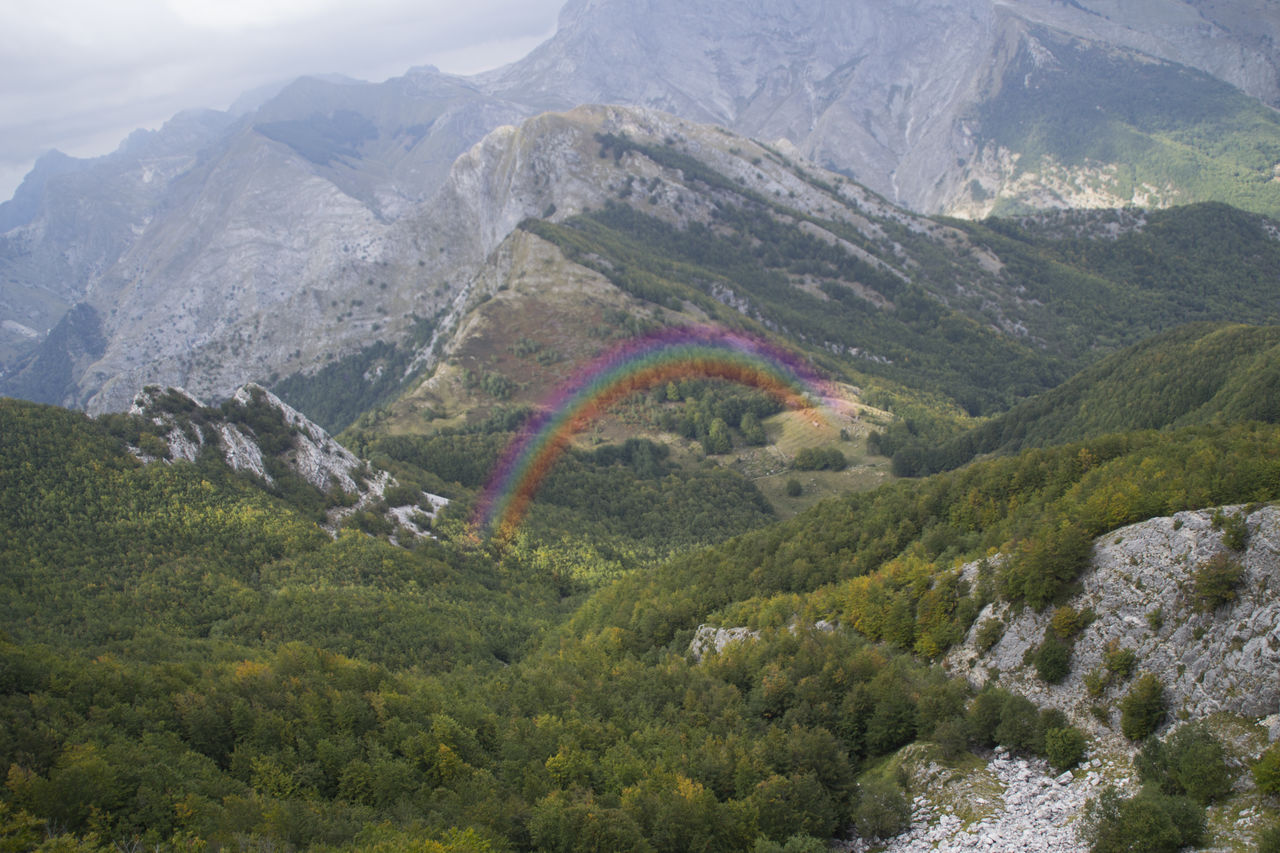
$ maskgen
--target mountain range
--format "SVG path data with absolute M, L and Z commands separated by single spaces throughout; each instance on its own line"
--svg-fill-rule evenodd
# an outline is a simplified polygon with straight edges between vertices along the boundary
M 104 411 L 122 409 L 146 383 L 181 384 L 202 395 L 226 396 L 242 383 L 312 373 L 375 342 L 408 346 L 425 322 L 447 317 L 495 248 L 526 217 L 558 218 L 602 203 L 601 187 L 552 145 L 529 142 L 556 124 L 532 115 L 589 103 L 627 103 L 722 127 L 773 146 L 778 155 L 830 169 L 917 213 L 976 215 L 1060 206 L 1155 206 L 1212 198 L 1275 214 L 1280 131 L 1273 107 L 1280 99 L 1273 34 L 1280 25 L 1271 4 L 1158 2 L 1136 9 L 1115 3 L 986 2 L 772 5 L 707 1 L 680 5 L 574 2 L 564 8 L 557 34 L 519 63 L 469 79 L 421 68 L 380 84 L 325 78 L 300 79 L 261 104 L 176 117 L 158 132 L 137 132 L 115 154 L 89 161 L 46 155 L 0 213 L 0 387 L 10 394 Z M 520 160 L 533 147 L 540 159 Z
M 223 112 L 187 113 L 93 161 L 47 154 L 0 213 L 0 760 L 0 850 L 306 850 L 393 853 L 994 850 L 1073 851 L 1280 850 L 1280 511 L 1280 137 L 1275 4 L 1261 0 L 887 0 L 878 3 L 570 0 L 555 36 L 515 65 L 465 79 L 422 67 L 383 83 L 309 77 Z

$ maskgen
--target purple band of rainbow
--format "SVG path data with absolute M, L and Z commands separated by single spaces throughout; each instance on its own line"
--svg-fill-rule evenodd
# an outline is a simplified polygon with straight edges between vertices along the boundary
M 686 378 L 716 378 L 756 387 L 777 397 L 786 405 L 800 409 L 814 404 L 814 399 L 831 400 L 830 386 L 791 353 L 761 339 L 709 327 L 671 328 L 629 341 L 600 356 L 580 370 L 545 401 L 540 411 L 503 452 L 474 510 L 473 525 L 481 531 L 509 535 L 517 528 L 543 478 L 568 446 L 572 436 L 626 396 Z

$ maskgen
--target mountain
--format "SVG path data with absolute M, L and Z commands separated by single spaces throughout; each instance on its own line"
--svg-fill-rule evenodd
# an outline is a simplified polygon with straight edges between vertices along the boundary
M 1265 2 L 895 0 L 875 6 L 580 0 L 567 6 L 559 35 L 519 66 L 466 80 L 422 68 L 383 84 L 308 78 L 226 114 L 185 115 L 98 162 L 48 156 L 1 215 L 6 298 L 1 389 L 93 411 L 0 397 L 0 849 L 20 850 L 637 851 L 989 850 L 1280 849 L 1279 425 L 1276 421 L 1280 224 L 1217 199 L 1168 209 L 1024 210 L 1025 206 L 1138 199 L 1162 206 L 1183 192 L 1263 208 L 1273 168 L 1274 8 Z M 756 357 L 717 373 L 704 347 L 646 378 L 609 372 L 650 344 L 693 341 Z M 922 214 L 889 200 L 910 194 L 973 216 L 999 208 L 1018 216 L 977 222 Z M 841 140 L 880 172 L 860 183 L 828 156 Z M 548 105 L 612 88 L 650 106 Z M 895 478 L 888 450 L 915 452 L 929 476 Z M 781 129 L 773 142 L 734 132 L 729 122 Z M 507 496 L 517 508 L 493 522 L 489 511 Z
M 470 79 L 421 68 L 381 84 L 308 77 L 233 113 L 180 115 L 158 132 L 137 134 L 114 155 L 82 163 L 54 155 L 45 159 L 0 213 L 0 387 L 7 393 L 101 410 L 124 408 L 144 383 L 177 384 L 219 397 L 244 383 L 318 372 L 332 359 L 399 346 L 402 369 L 418 359 L 402 350 L 421 348 L 485 257 L 524 216 L 543 214 L 558 190 L 539 191 L 544 203 L 469 229 L 468 193 L 499 187 L 503 172 L 480 177 L 465 162 L 450 183 L 453 160 L 497 127 L 514 125 L 541 110 L 602 101 L 648 105 L 764 140 L 784 157 L 812 159 L 914 209 L 980 215 L 1062 205 L 1163 205 L 1211 198 L 1274 214 L 1278 132 L 1274 9 L 1267 3 L 1147 3 L 1140 13 L 1123 4 L 1038 2 L 771 6 L 705 0 L 682 5 L 575 2 L 564 8 L 559 34 L 518 64 Z M 395 394 L 392 382 L 368 400 Z
M 487 257 L 524 221 L 542 216 L 555 223 L 612 201 L 640 207 L 679 227 L 708 224 L 721 195 L 738 206 L 783 193 L 789 201 L 767 215 L 845 219 L 840 231 L 800 237 L 807 242 L 832 239 L 851 266 L 845 276 L 887 277 L 881 288 L 901 280 L 903 261 L 892 256 L 906 240 L 923 248 L 928 223 L 835 176 L 821 176 L 730 133 L 646 111 L 587 108 L 564 115 L 549 114 L 493 132 L 456 161 L 430 206 L 388 222 L 318 178 L 304 183 L 305 193 L 284 177 L 268 182 L 277 164 L 303 171 L 301 158 L 254 133 L 245 134 L 242 144 L 263 149 L 261 188 L 247 197 L 218 168 L 233 170 L 241 159 L 228 157 L 211 171 L 206 188 L 189 193 L 187 213 L 151 229 L 129 256 L 140 263 L 128 280 L 113 277 L 98 284 L 88 300 L 106 343 L 77 365 L 59 398 L 97 411 L 121 407 L 120 399 L 142 383 L 180 384 L 202 395 L 228 395 L 245 377 L 246 365 L 266 381 L 368 349 L 379 339 L 398 346 L 411 336 L 417 347 L 401 368 L 423 364 L 438 341 L 443 345 L 485 270 Z M 281 228 L 288 215 L 265 215 L 263 206 L 278 203 L 293 209 L 325 210 L 326 230 L 309 236 Z M 595 138 L 628 136 L 647 148 L 630 157 Z M 39 351 L 10 382 L 19 387 L 48 359 Z M 896 240 L 868 217 L 904 233 Z M 255 199 L 252 212 L 238 207 L 245 198 Z M 644 195 L 633 189 L 642 180 L 649 189 Z
M 1183 171 L 1240 155 L 1254 184 L 1267 184 L 1279 159 L 1276 115 L 1258 104 L 1280 105 L 1280 56 L 1273 45 L 1280 19 L 1269 3 L 1198 4 L 1172 0 L 1133 7 L 1121 3 L 966 0 L 922 3 L 910 0 L 871 4 L 824 2 L 775 4 L 737 0 L 622 2 L 618 0 L 576 0 L 564 7 L 557 35 L 510 68 L 481 77 L 492 92 L 547 109 L 597 102 L 646 105 L 769 142 L 786 139 L 802 157 L 850 176 L 914 211 L 987 213 L 998 200 L 1041 206 L 1159 205 L 1212 198 L 1158 161 L 1174 156 Z M 1164 155 L 1148 152 L 1154 168 L 1136 168 L 1127 148 L 1174 147 Z M 1205 140 L 1194 128 L 1231 124 L 1232 138 Z M 1275 214 L 1274 193 L 1258 191 L 1252 202 Z M 1246 151 L 1259 141 L 1267 153 Z M 1034 138 L 1041 124 L 1048 139 Z
M 392 399 L 411 377 L 435 364 L 481 295 L 528 271 L 508 268 L 509 254 L 492 255 L 517 228 L 557 245 L 568 260 L 592 266 L 632 298 L 668 309 L 690 301 L 696 315 L 749 323 L 761 333 L 776 333 L 861 375 L 871 374 L 947 396 L 974 414 L 1052 387 L 1102 349 L 1190 319 L 1245 320 L 1268 317 L 1267 287 L 1226 298 L 1197 293 L 1169 305 L 1170 287 L 1202 286 L 1210 277 L 1154 279 L 1149 292 L 1132 292 L 1130 247 L 1159 239 L 1174 257 L 1261 282 L 1276 251 L 1267 220 L 1218 206 L 1159 216 L 1100 214 L 1075 229 L 1077 237 L 1119 254 L 1104 268 L 1084 253 L 1066 257 L 999 229 L 930 220 L 897 208 L 861 186 L 719 129 L 643 110 L 586 108 L 566 114 L 548 114 L 493 132 L 456 161 L 431 205 L 387 222 L 317 178 L 300 194 L 284 179 L 245 198 L 329 211 L 325 233 L 305 237 L 272 225 L 254 229 L 229 176 L 190 196 L 188 215 L 149 230 L 142 247 L 154 253 L 134 278 L 105 278 L 75 315 L 77 335 L 60 328 L 6 383 L 12 391 L 60 387 L 58 399 L 97 411 L 119 408 L 144 383 L 179 384 L 200 395 L 227 396 L 246 379 L 292 382 L 292 393 L 307 395 L 305 377 L 351 376 L 342 393 L 370 405 Z M 253 132 L 243 142 L 272 152 L 266 161 L 301 169 L 302 160 Z M 650 288 L 624 272 L 663 279 Z M 681 260 L 678 267 L 663 266 L 662 253 Z M 349 421 L 360 409 L 344 402 Z M 740 252 L 741 243 L 769 249 Z
M 146 229 L 160 209 L 170 183 L 193 168 L 200 160 L 200 153 L 231 121 L 219 113 L 206 112 L 177 115 L 159 133 L 135 132 L 111 155 L 83 162 L 54 152 L 41 158 L 10 201 L 0 205 L 0 269 L 4 284 L 0 289 L 0 307 L 4 316 L 0 332 L 0 363 L 6 366 L 48 335 L 73 305 L 78 304 L 101 276 L 113 267 Z
M 143 383 L 177 384 L 225 395 L 249 378 L 265 379 L 288 365 L 311 365 L 390 324 L 398 334 L 413 324 L 410 313 L 429 318 L 446 299 L 408 291 L 440 266 L 434 252 L 429 266 L 410 249 L 385 243 L 406 238 L 394 225 L 436 191 L 455 158 L 485 132 L 528 111 L 486 98 L 463 81 L 421 68 L 384 85 L 300 79 L 248 115 L 178 118 L 113 155 L 24 185 L 5 209 L 4 253 L 7 351 L 25 355 L 5 365 L 7 389 L 32 398 L 99 408 L 123 409 Z M 71 371 L 63 370 L 65 338 L 83 339 L 56 323 L 75 304 L 100 345 L 80 345 Z M 85 254 L 85 234 L 104 233 L 93 254 L 69 269 L 64 260 Z M 364 291 L 394 281 L 394 299 Z M 192 140 L 191 124 L 206 132 Z

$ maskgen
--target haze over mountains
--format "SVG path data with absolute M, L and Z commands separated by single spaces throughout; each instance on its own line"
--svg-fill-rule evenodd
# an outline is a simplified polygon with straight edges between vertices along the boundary
M 539 160 L 541 186 L 501 198 L 515 161 L 453 161 L 490 131 L 544 111 L 595 102 L 635 104 L 726 127 L 842 173 L 914 211 L 983 214 L 994 207 L 1160 205 L 1212 197 L 1274 213 L 1280 130 L 1272 106 L 1280 100 L 1274 7 L 1265 3 L 1149 3 L 973 2 L 856 4 L 670 3 L 574 2 L 565 7 L 557 35 L 516 65 L 473 78 L 457 78 L 424 67 L 382 84 L 304 78 L 249 112 L 183 114 L 155 133 L 138 132 L 114 154 L 86 162 L 48 154 L 0 212 L 0 390 L 99 411 L 124 408 L 145 382 L 179 383 L 221 397 L 243 382 L 308 372 L 377 338 L 402 342 L 415 321 L 446 312 L 485 258 L 524 216 L 541 216 L 563 191 L 551 178 L 575 170 L 573 164 Z M 1079 126 L 1081 97 L 1098 101 L 1083 143 L 1066 131 Z M 520 151 L 508 133 L 479 150 Z

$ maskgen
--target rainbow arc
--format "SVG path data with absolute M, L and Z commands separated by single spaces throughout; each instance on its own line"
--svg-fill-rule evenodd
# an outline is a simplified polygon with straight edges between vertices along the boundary
M 700 326 L 668 329 L 627 342 L 603 354 L 577 372 L 545 401 L 540 411 L 503 452 L 477 504 L 472 522 L 475 529 L 505 537 L 515 533 L 540 485 L 574 437 L 621 399 L 676 381 L 691 378 L 715 378 L 757 388 L 779 399 L 787 407 L 799 409 L 822 403 L 837 403 L 831 384 L 820 378 L 793 354 L 762 339 L 711 327 Z

